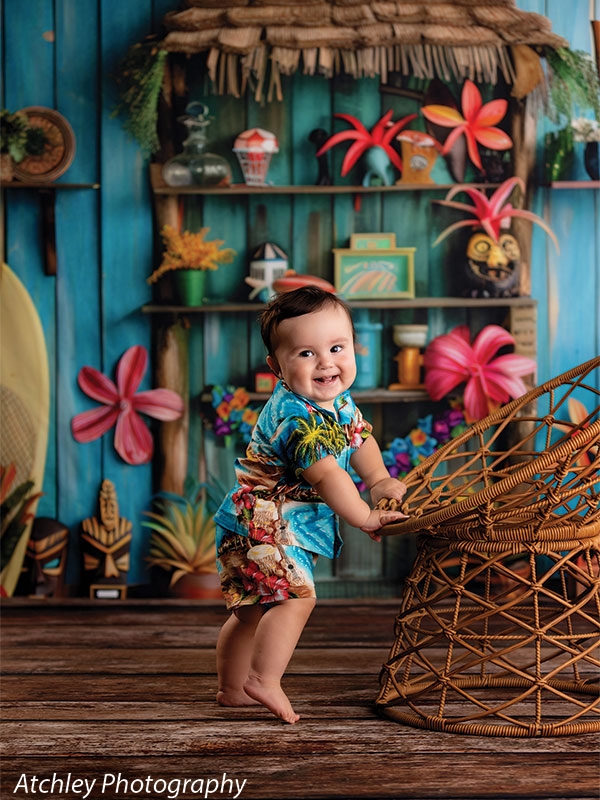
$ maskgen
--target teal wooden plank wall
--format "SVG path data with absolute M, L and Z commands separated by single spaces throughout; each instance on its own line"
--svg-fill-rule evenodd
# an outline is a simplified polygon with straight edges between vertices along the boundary
M 152 349 L 151 321 L 138 312 L 151 295 L 144 279 L 152 269 L 153 220 L 146 164 L 111 112 L 116 99 L 112 74 L 129 44 L 158 29 L 163 14 L 177 4 L 173 0 L 57 0 L 3 0 L 2 106 L 14 110 L 30 105 L 54 106 L 71 121 L 77 140 L 76 158 L 62 182 L 101 182 L 101 191 L 57 191 L 56 226 L 59 272 L 56 278 L 45 276 L 40 238 L 39 199 L 34 191 L 5 192 L 6 259 L 26 285 L 41 315 L 49 355 L 52 393 L 51 422 L 44 488 L 38 514 L 59 518 L 72 529 L 68 581 L 76 584 L 79 574 L 77 522 L 95 512 L 98 487 L 104 477 L 115 481 L 122 515 L 134 521 L 130 584 L 148 581 L 143 559 L 147 548 L 147 532 L 139 525 L 153 491 L 152 466 L 129 467 L 115 455 L 111 432 L 95 443 L 77 445 L 69 433 L 71 416 L 94 405 L 77 388 L 77 371 L 88 363 L 111 375 L 121 354 L 134 343 Z M 432 216 L 429 193 L 364 196 L 360 212 L 354 212 L 352 195 L 189 200 L 184 211 L 187 226 L 204 224 L 239 252 L 234 262 L 210 277 L 209 294 L 216 300 L 246 297 L 247 252 L 264 239 L 276 240 L 289 254 L 292 267 L 331 278 L 331 246 L 345 246 L 352 231 L 396 231 L 400 245 L 417 245 L 417 293 L 444 295 L 450 287 L 442 248 L 430 249 L 437 225 Z M 544 216 L 559 237 L 561 253 L 558 257 L 542 232 L 533 231 L 532 294 L 539 302 L 539 376 L 540 382 L 600 352 L 600 193 L 596 191 L 551 191 L 536 189 L 533 210 Z M 307 136 L 315 126 L 331 130 L 332 112 L 352 113 L 371 125 L 388 107 L 403 115 L 416 111 L 415 103 L 378 93 L 378 81 L 337 78 L 332 82 L 300 75 L 284 80 L 284 102 L 258 106 L 252 98 L 208 97 L 206 79 L 189 69 L 190 95 L 208 98 L 215 120 L 210 131 L 212 148 L 226 155 L 241 179 L 229 148 L 236 133 L 254 124 L 277 132 L 281 151 L 273 160 L 268 178 L 278 184 L 314 182 L 316 166 Z M 253 314 L 226 317 L 211 315 L 190 330 L 190 392 L 195 399 L 206 383 L 231 382 L 250 386 L 248 374 L 265 359 Z M 360 533 L 349 531 L 344 556 L 333 566 L 324 561 L 318 568 L 322 580 L 334 575 L 347 580 L 339 591 L 352 592 L 352 578 L 370 579 L 373 592 L 382 578 L 395 580 L 410 558 L 410 543 L 396 541 L 377 546 Z M 556 32 L 566 37 L 575 48 L 591 51 L 588 0 L 517 0 L 520 8 L 548 15 Z M 190 470 L 197 473 L 203 437 L 209 469 L 228 481 L 231 475 L 231 453 L 202 430 L 195 401 L 190 429 Z M 377 422 L 383 442 L 407 432 L 422 407 L 365 407 L 364 411 Z M 429 312 L 430 337 L 466 320 L 477 329 L 492 318 L 458 312 Z M 424 312 L 372 315 L 387 327 L 396 322 L 425 321 Z M 384 347 L 383 382 L 392 379 L 392 346 Z M 344 149 L 337 148 L 332 157 L 334 174 L 338 176 Z M 543 134 L 552 127 L 544 118 L 538 124 L 539 159 Z M 439 183 L 448 179 L 441 161 L 435 169 Z M 153 386 L 150 369 L 141 388 Z

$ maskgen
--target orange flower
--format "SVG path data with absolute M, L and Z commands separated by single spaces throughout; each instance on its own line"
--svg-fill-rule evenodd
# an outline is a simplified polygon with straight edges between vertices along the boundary
M 256 424 L 258 417 L 258 413 L 251 409 L 246 409 L 242 416 L 242 421 L 247 424 L 252 426 Z
M 427 440 L 427 434 L 421 429 L 417 428 L 412 430 L 409 435 L 410 440 L 415 447 L 421 446 L 425 444 Z
M 230 404 L 225 401 L 222 401 L 216 410 L 217 415 L 224 420 L 228 420 L 229 416 L 231 408 L 230 409 Z
M 510 137 L 499 128 L 493 127 L 505 116 L 508 105 L 507 100 L 499 99 L 483 104 L 480 92 L 475 84 L 467 79 L 463 86 L 461 98 L 463 114 L 450 106 L 434 105 L 423 106 L 421 110 L 426 119 L 438 125 L 455 128 L 446 139 L 442 152 L 444 155 L 448 153 L 459 136 L 465 134 L 469 157 L 474 165 L 481 170 L 482 166 L 478 150 L 478 143 L 492 150 L 505 150 L 511 148 L 513 143 Z
M 250 398 L 246 391 L 242 388 L 238 388 L 234 393 L 230 403 L 232 409 L 243 409 L 249 404 Z

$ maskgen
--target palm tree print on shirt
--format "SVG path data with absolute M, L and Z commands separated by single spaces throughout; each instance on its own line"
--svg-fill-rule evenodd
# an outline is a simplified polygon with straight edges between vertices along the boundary
M 288 447 L 293 447 L 293 457 L 295 462 L 302 465 L 310 465 L 318 461 L 326 455 L 339 456 L 347 444 L 345 433 L 340 425 L 326 418 L 319 420 L 316 414 L 310 414 L 308 418 L 294 417 L 296 426 L 288 440 Z M 301 466 L 300 471 L 307 467 Z

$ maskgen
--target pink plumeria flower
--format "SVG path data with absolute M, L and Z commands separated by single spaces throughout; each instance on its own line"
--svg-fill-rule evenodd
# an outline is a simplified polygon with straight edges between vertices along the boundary
M 153 441 L 150 432 L 140 416 L 139 412 L 163 421 L 171 421 L 181 417 L 184 407 L 183 399 L 173 391 L 166 389 L 156 389 L 135 393 L 147 368 L 148 356 L 145 347 L 138 345 L 129 348 L 120 359 L 116 371 L 116 384 L 93 367 L 83 366 L 78 375 L 78 384 L 84 393 L 104 405 L 79 414 L 72 418 L 71 427 L 74 438 L 81 443 L 90 442 L 100 437 L 116 424 L 114 447 L 125 462 L 133 465 L 145 463 L 151 460 L 153 452 Z
M 442 154 L 446 155 L 451 149 L 458 137 L 464 133 L 466 138 L 469 157 L 474 165 L 481 171 L 482 166 L 478 150 L 478 143 L 492 150 L 505 150 L 511 148 L 513 143 L 510 137 L 499 128 L 493 127 L 505 116 L 508 105 L 507 100 L 499 99 L 483 104 L 480 92 L 475 84 L 467 79 L 463 86 L 461 98 L 462 115 L 457 109 L 442 105 L 428 105 L 421 109 L 424 116 L 431 122 L 441 126 L 454 128 L 444 143 Z
M 424 360 L 426 370 L 425 385 L 432 400 L 439 400 L 461 383 L 466 382 L 464 397 L 465 415 L 472 421 L 481 419 L 489 414 L 498 405 L 525 394 L 527 389 L 521 377 L 535 372 L 536 364 L 532 359 L 514 354 L 509 354 L 490 360 L 500 347 L 516 343 L 510 333 L 498 325 L 488 325 L 478 335 L 471 346 L 469 328 L 465 325 L 456 327 L 448 334 L 439 336 L 432 340 L 425 351 Z

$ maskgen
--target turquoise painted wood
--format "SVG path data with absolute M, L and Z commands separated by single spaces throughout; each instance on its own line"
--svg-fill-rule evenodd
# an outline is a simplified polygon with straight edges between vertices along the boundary
M 155 264 L 153 218 L 146 163 L 118 120 L 109 118 L 117 97 L 112 76 L 129 44 L 160 28 L 161 16 L 176 5 L 175 0 L 79 0 L 75 5 L 67 0 L 5 0 L 3 23 L 7 31 L 2 52 L 3 105 L 13 110 L 29 105 L 53 106 L 68 117 L 77 137 L 77 157 L 62 181 L 101 182 L 101 191 L 57 192 L 56 222 L 59 274 L 56 279 L 44 275 L 37 192 L 6 192 L 6 258 L 33 295 L 46 335 L 52 380 L 52 414 L 44 492 L 38 513 L 62 519 L 72 530 L 68 580 L 75 585 L 79 575 L 77 525 L 82 518 L 95 513 L 98 485 L 105 476 L 115 481 L 123 515 L 134 521 L 130 583 L 146 583 L 147 532 L 139 524 L 156 486 L 152 466 L 129 467 L 114 454 L 113 431 L 91 444 L 77 445 L 70 435 L 71 416 L 94 405 L 76 386 L 77 371 L 87 363 L 112 376 L 120 355 L 134 343 L 152 349 L 152 320 L 138 311 L 152 296 L 145 280 Z M 450 248 L 429 246 L 447 220 L 430 201 L 445 194 L 440 192 L 364 196 L 358 212 L 352 195 L 193 199 L 185 201 L 184 222 L 191 229 L 210 226 L 210 237 L 222 239 L 238 252 L 234 261 L 209 277 L 207 293 L 211 299 L 246 299 L 249 251 L 263 240 L 275 241 L 287 251 L 291 267 L 332 279 L 331 247 L 346 247 L 353 232 L 394 231 L 399 245 L 416 246 L 416 282 L 418 295 L 443 295 L 449 292 L 458 255 Z M 532 209 L 546 219 L 559 236 L 561 252 L 558 257 L 543 232 L 533 229 L 532 294 L 539 302 L 539 378 L 540 382 L 600 352 L 600 191 L 535 189 Z M 299 75 L 283 79 L 284 102 L 259 105 L 251 98 L 215 97 L 210 91 L 198 57 L 188 64 L 189 99 L 205 99 L 216 119 L 209 132 L 210 148 L 229 159 L 237 182 L 242 176 L 230 147 L 237 132 L 256 125 L 276 132 L 281 150 L 273 159 L 267 178 L 277 184 L 311 184 L 318 169 L 308 134 L 315 126 L 338 131 L 347 126 L 331 116 L 335 111 L 357 115 L 369 128 L 390 107 L 396 118 L 417 110 L 416 101 L 379 93 L 378 80 L 324 79 Z M 253 372 L 265 359 L 255 314 L 250 313 L 189 319 L 191 413 L 189 471 L 199 475 L 203 457 L 206 472 L 230 483 L 235 452 L 204 429 L 199 398 L 206 384 L 230 382 L 253 389 Z M 352 529 L 345 532 L 347 547 L 337 564 L 322 559 L 316 569 L 325 595 L 360 591 L 360 581 L 387 592 L 405 572 L 413 556 L 413 541 L 398 539 L 378 545 Z M 475 332 L 489 322 L 502 322 L 503 313 L 408 310 L 404 312 L 367 312 L 366 318 L 384 323 L 383 383 L 396 379 L 391 325 L 402 322 L 428 322 L 430 338 L 464 322 Z M 568 38 L 574 47 L 590 51 L 588 0 L 516 0 L 520 8 L 548 15 L 556 32 Z M 365 415 L 376 422 L 382 447 L 397 435 L 404 435 L 432 405 L 364 406 Z M 345 147 L 335 147 L 330 156 L 335 182 L 357 183 L 363 177 L 358 167 L 342 181 L 339 174 Z M 552 125 L 542 117 L 538 124 L 538 164 L 543 161 L 542 139 Z M 447 170 L 440 158 L 433 171 L 437 181 L 447 182 Z M 150 367 L 140 389 L 155 385 Z
M 54 65 L 54 45 L 44 34 L 54 29 L 53 0 L 34 0 L 24 13 L 22 4 L 14 1 L 4 5 L 4 28 L 12 33 L 4 38 L 4 103 L 11 111 L 34 105 L 54 107 L 56 100 Z M 55 283 L 44 275 L 43 262 L 43 251 L 40 245 L 40 206 L 38 193 L 26 191 L 9 198 L 6 211 L 6 260 L 27 288 L 38 311 L 45 336 L 51 377 L 56 375 L 56 306 Z M 50 423 L 43 490 L 44 495 L 40 500 L 37 513 L 41 516 L 57 516 L 57 433 L 55 425 Z M 50 420 L 55 421 L 57 412 L 56 399 L 56 380 L 50 380 Z M 22 57 L 24 53 L 33 54 L 27 58 Z
M 147 167 L 136 145 L 124 131 L 120 121 L 109 116 L 117 100 L 115 83 L 111 76 L 130 43 L 141 39 L 151 31 L 152 7 L 150 2 L 123 3 L 118 0 L 102 0 L 100 17 L 102 94 L 102 113 L 100 122 L 101 210 L 102 223 L 101 236 L 102 271 L 101 278 L 103 371 L 112 375 L 120 357 L 132 345 L 142 345 L 150 350 L 150 323 L 139 314 L 139 308 L 150 296 L 144 278 L 151 272 L 153 232 Z M 132 466 L 123 462 L 114 450 L 111 433 L 103 437 L 103 476 L 113 481 L 117 489 L 121 514 L 132 521 L 134 533 L 130 550 L 131 566 L 129 580 L 133 583 L 141 581 L 145 572 L 143 559 L 147 552 L 148 531 L 140 526 L 143 509 L 148 508 L 151 492 L 151 464 Z M 143 390 L 152 387 L 152 376 L 149 368 L 139 388 Z
M 102 443 L 98 441 L 83 445 L 77 444 L 70 433 L 70 419 L 87 404 L 76 382 L 77 368 L 85 364 L 98 367 L 102 364 L 101 328 L 101 306 L 99 299 L 100 250 L 98 224 L 99 192 L 86 190 L 56 192 L 56 226 L 58 269 L 56 281 L 56 335 L 57 339 L 56 380 L 57 401 L 56 436 L 58 441 L 57 516 L 71 527 L 67 581 L 73 584 L 79 575 L 81 558 L 76 521 L 89 516 L 97 501 L 97 492 L 102 479 Z M 76 157 L 64 180 L 85 183 L 98 182 L 98 41 L 95 24 L 96 0 L 84 0 L 75 6 L 67 0 L 61 0 L 55 5 L 56 43 L 56 88 L 57 106 L 70 122 L 75 134 L 77 146 Z M 80 313 L 76 300 L 77 296 L 86 298 L 89 313 Z M 73 69 L 73 64 L 79 63 L 82 50 L 89 56 L 79 69 Z

